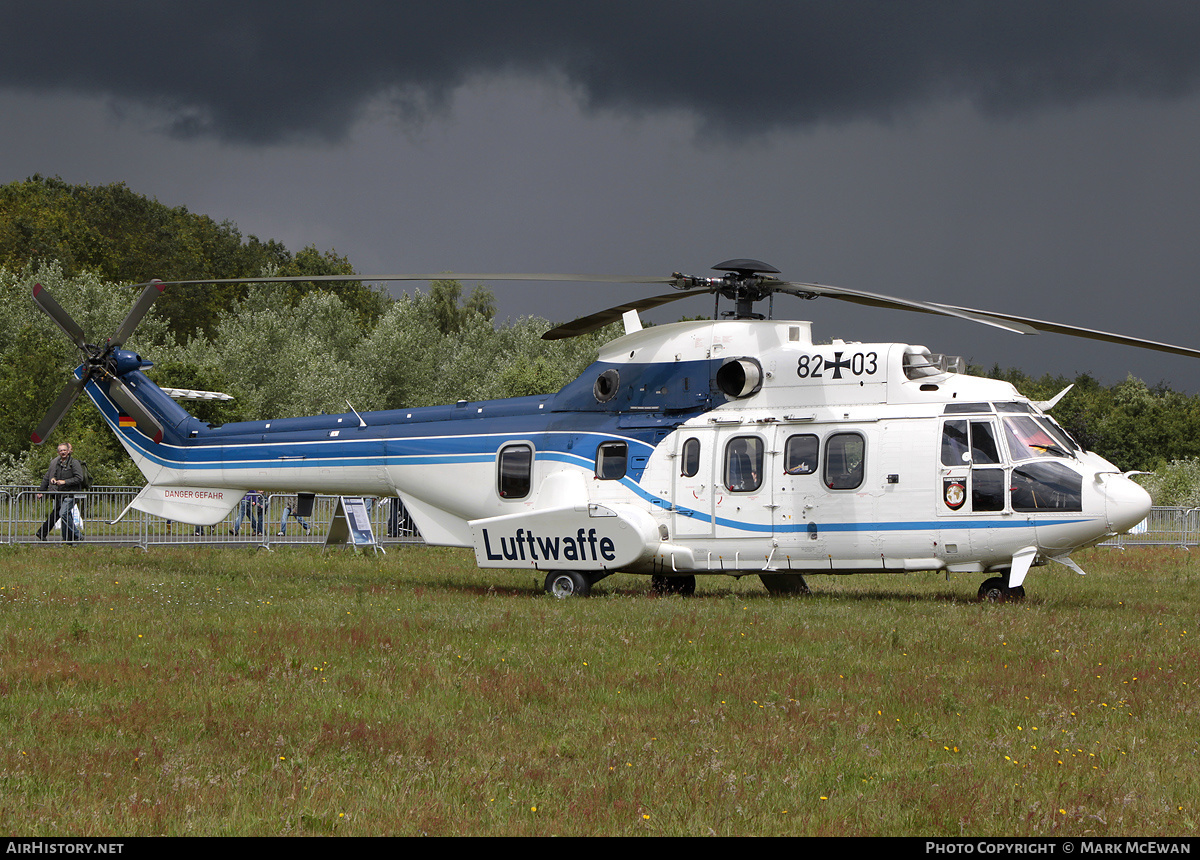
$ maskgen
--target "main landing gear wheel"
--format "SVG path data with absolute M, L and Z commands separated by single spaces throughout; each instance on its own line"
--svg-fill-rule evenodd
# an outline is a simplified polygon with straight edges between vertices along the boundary
M 798 595 L 807 595 L 812 594 L 802 575 L 794 573 L 777 573 L 773 574 L 759 574 L 759 578 L 769 594 L 775 596 Z
M 587 574 L 579 571 L 552 571 L 546 576 L 544 587 L 546 593 L 560 599 L 586 596 L 590 593 L 591 581 Z
M 978 595 L 978 600 L 993 603 L 1016 602 L 1023 600 L 1025 596 L 1024 586 L 1008 587 L 1006 577 L 993 577 L 984 581 L 979 588 Z
M 690 575 L 684 576 L 675 576 L 653 575 L 651 581 L 651 592 L 659 596 L 676 595 L 689 596 L 694 594 L 696 585 L 695 576 Z

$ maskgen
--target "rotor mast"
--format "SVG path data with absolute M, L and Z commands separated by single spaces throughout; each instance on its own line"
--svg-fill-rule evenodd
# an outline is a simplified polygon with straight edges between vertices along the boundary
M 734 302 L 735 309 L 724 315 L 738 319 L 764 319 L 763 315 L 753 311 L 754 304 L 762 299 L 771 297 L 781 282 L 775 276 L 781 271 L 762 261 L 745 258 L 736 258 L 713 265 L 714 270 L 727 272 L 722 277 L 703 277 L 674 273 L 670 283 L 676 289 L 683 290 L 700 289 L 715 292 L 714 319 L 719 318 L 719 298 L 723 296 Z

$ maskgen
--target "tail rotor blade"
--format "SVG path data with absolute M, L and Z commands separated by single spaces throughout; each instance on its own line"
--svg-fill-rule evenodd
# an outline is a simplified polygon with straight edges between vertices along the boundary
M 126 414 L 135 421 L 138 429 L 155 442 L 161 442 L 163 435 L 163 428 L 159 422 L 133 394 L 123 381 L 115 377 L 109 377 L 109 395 Z
M 159 280 L 152 280 L 146 286 L 127 316 L 110 339 L 109 344 L 115 347 L 120 347 L 131 335 L 155 301 L 165 289 L 165 285 Z
M 85 350 L 86 347 L 83 330 L 52 296 L 48 290 L 39 283 L 33 286 L 33 298 L 36 304 L 46 313 L 75 344 L 81 350 Z
M 87 379 L 74 379 L 65 386 L 45 416 L 31 435 L 31 440 L 36 444 L 40 445 L 47 439 L 73 404 L 86 385 Z

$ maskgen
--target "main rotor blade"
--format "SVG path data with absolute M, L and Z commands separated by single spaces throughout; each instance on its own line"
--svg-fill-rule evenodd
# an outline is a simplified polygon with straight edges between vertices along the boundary
M 87 379 L 74 379 L 64 387 L 42 420 L 31 435 L 31 440 L 36 444 L 40 445 L 47 439 L 73 404 L 86 385 Z
M 480 280 L 584 282 L 645 284 L 670 283 L 675 279 L 668 277 L 618 276 L 581 274 L 515 273 L 466 273 L 444 272 L 443 273 L 374 275 L 366 274 L 268 277 L 219 279 L 210 278 L 204 279 L 157 282 L 160 287 L 186 285 L 254 283 L 325 282 L 426 281 L 447 280 L 475 281 Z
M 933 302 L 921 302 L 825 285 L 792 283 L 783 291 L 801 295 L 814 294 L 872 306 L 951 316 L 1023 334 L 1054 333 L 1155 350 L 1200 359 L 1200 350 L 1124 335 L 993 311 L 987 311 Z
M 150 281 L 137 300 L 127 316 L 109 340 L 109 344 L 115 347 L 120 347 L 125 342 L 148 311 L 153 303 L 165 289 L 162 281 Z
M 597 330 L 622 318 L 625 313 L 631 310 L 646 310 L 696 295 L 713 293 L 715 289 L 696 289 L 688 292 L 679 292 L 640 299 L 597 312 L 560 325 L 542 335 L 542 339 L 555 340 L 578 336 Z
M 81 351 L 85 350 L 85 336 L 83 330 L 42 285 L 38 283 L 34 285 L 32 293 L 35 303 L 50 317 Z
M 1014 333 L 1029 334 L 1037 333 L 1018 317 L 1008 318 L 986 312 L 928 302 L 900 298 L 858 290 L 812 283 L 784 282 L 776 288 L 780 291 L 803 297 L 822 296 L 874 307 L 927 313 L 954 317 L 1003 329 Z
M 109 395 L 127 415 L 135 421 L 139 430 L 155 442 L 161 442 L 163 435 L 163 429 L 159 422 L 133 394 L 122 380 L 114 376 L 109 376 Z
M 1200 358 L 1200 349 L 1179 346 L 1156 341 L 1081 327 L 989 311 L 979 311 L 947 305 L 943 307 L 978 315 L 996 318 L 1016 324 L 1028 326 L 1038 332 L 1055 333 L 1165 352 L 1193 358 Z

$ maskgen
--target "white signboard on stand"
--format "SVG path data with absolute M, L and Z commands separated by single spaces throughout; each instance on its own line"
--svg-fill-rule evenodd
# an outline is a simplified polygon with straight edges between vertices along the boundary
M 336 545 L 349 545 L 357 548 L 369 546 L 378 552 L 386 552 L 377 542 L 374 536 L 366 503 L 363 498 L 351 497 L 339 497 L 336 509 L 329 526 L 325 547 Z

